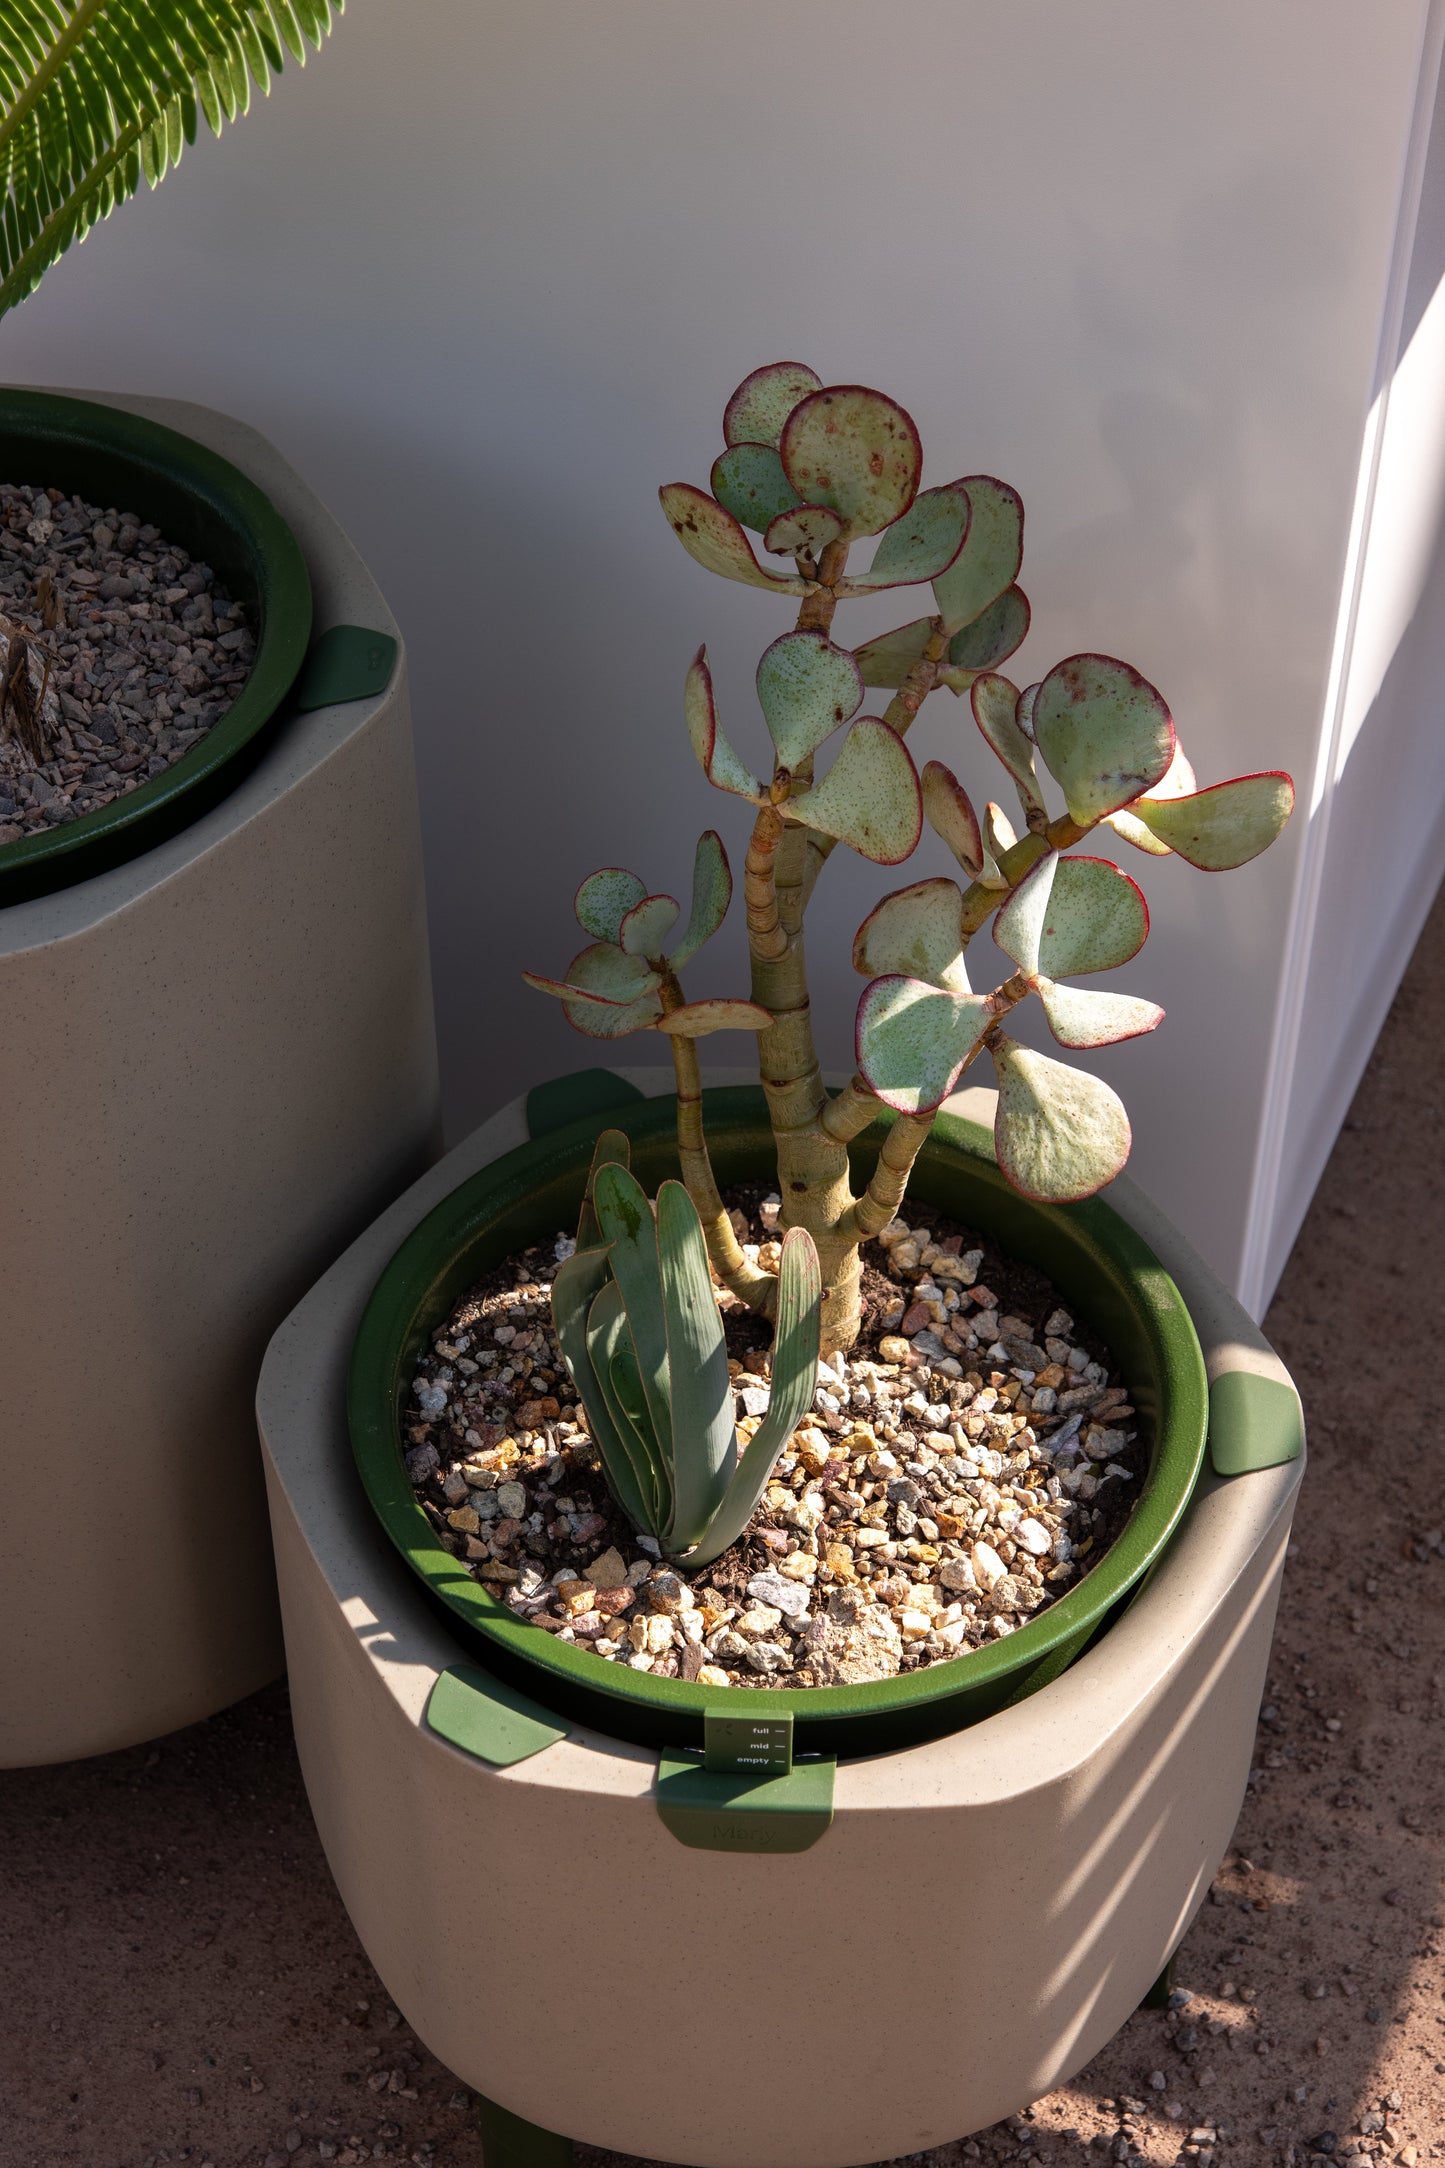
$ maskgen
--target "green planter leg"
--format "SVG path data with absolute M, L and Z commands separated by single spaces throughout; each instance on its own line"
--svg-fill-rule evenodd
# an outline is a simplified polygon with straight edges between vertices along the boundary
M 569 2139 L 535 2126 L 478 2094 L 476 2099 L 483 2151 L 484 2168 L 572 2168 L 573 2150 Z
M 1139 2007 L 1143 2009 L 1163 2010 L 1169 2007 L 1170 1998 L 1175 1988 L 1177 1951 L 1172 1954 L 1158 1978 L 1143 1999 Z M 488 2168 L 492 2168 L 489 2157 Z

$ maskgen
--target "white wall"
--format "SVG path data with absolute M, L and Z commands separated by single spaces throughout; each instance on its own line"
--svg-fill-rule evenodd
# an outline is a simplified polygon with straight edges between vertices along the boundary
M 367 554 L 410 636 L 444 1061 L 453 1134 L 524 1083 L 594 1057 L 516 968 L 558 969 L 572 952 L 571 889 L 597 863 L 632 863 L 655 886 L 683 882 L 697 831 L 716 823 L 741 859 L 743 811 L 709 792 L 690 760 L 678 707 L 686 659 L 707 638 L 726 710 L 748 738 L 755 654 L 788 622 L 784 604 L 708 579 L 679 552 L 654 502 L 659 481 L 706 478 L 727 393 L 751 365 L 786 354 L 901 397 L 922 427 L 929 479 L 993 470 L 1024 492 L 1035 629 L 1016 666 L 1031 676 L 1085 644 L 1129 657 L 1164 689 L 1204 780 L 1267 764 L 1315 774 L 1363 439 L 1389 286 L 1429 0 L 1213 0 L 889 0 L 741 0 L 706 8 L 664 0 L 354 0 L 329 49 L 218 146 L 203 145 L 153 200 L 128 207 L 0 328 L 8 377 L 172 392 L 236 411 L 267 432 L 331 502 Z M 1131 855 L 1155 913 L 1151 944 L 1119 982 L 1170 1007 L 1162 1032 L 1100 1061 L 1135 1116 L 1134 1169 L 1229 1279 L 1238 1279 L 1251 1206 L 1273 1176 L 1255 1165 L 1268 1076 L 1286 1098 L 1298 1076 L 1274 1030 L 1305 821 L 1262 862 L 1223 879 Z M 838 853 L 811 952 L 825 1059 L 846 1062 L 858 985 L 846 963 L 852 929 L 888 881 Z M 988 793 L 998 788 L 963 708 L 938 694 L 914 736 Z M 743 990 L 736 927 L 693 970 L 696 992 Z M 844 638 L 917 614 L 907 600 L 852 606 Z M 1286 1218 L 1319 1158 L 1318 1136 L 1278 1203 Z M 924 846 L 907 877 L 946 870 L 941 846 Z

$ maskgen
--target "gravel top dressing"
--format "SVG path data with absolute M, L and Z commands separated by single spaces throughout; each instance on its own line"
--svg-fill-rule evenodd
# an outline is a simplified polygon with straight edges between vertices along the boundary
M 48 489 L 0 484 L 0 847 L 98 809 L 172 766 L 222 718 L 245 683 L 256 649 L 241 609 L 215 586 L 212 572 L 131 513 L 98 507 Z
M 505 1260 L 471 1290 L 437 1331 L 413 1381 L 404 1442 L 413 1487 L 441 1542 L 518 1615 L 614 1664 L 716 1686 L 828 1686 L 893 1677 L 1004 1637 L 1078 1582 L 1123 1529 L 1147 1466 L 1124 1388 L 1111 1377 L 1105 1349 L 1070 1315 L 1041 1273 L 1019 1266 L 926 1206 L 909 1206 L 914 1228 L 897 1219 L 864 1251 L 863 1332 L 851 1353 L 821 1366 L 813 1412 L 787 1442 L 754 1520 L 733 1548 L 694 1575 L 665 1561 L 614 1507 L 550 1323 L 550 1281 L 572 1241 L 562 1236 Z M 722 1295 L 740 1437 L 754 1434 L 768 1406 L 767 1353 L 772 1328 Z M 740 1187 L 729 1193 L 745 1255 L 776 1267 L 778 1198 Z

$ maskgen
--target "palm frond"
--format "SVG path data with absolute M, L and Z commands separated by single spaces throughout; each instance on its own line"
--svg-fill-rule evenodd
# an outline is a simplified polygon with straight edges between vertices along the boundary
M 142 185 L 157 186 L 195 137 L 199 114 L 216 135 L 249 107 L 253 84 L 265 95 L 287 52 L 303 65 L 308 43 L 318 50 L 346 0 L 0 0 L 0 316 L 28 296 L 54 261 Z

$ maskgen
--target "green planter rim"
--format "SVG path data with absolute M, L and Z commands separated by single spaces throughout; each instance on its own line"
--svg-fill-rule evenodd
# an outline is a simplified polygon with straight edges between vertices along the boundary
M 108 805 L 0 847 L 0 905 L 50 893 L 126 862 L 176 833 L 227 795 L 290 691 L 305 657 L 312 625 L 312 588 L 302 552 L 288 525 L 261 489 L 221 455 L 172 428 L 122 409 L 51 393 L 0 388 L 0 478 L 35 487 L 52 487 L 131 511 L 212 568 L 225 591 L 245 603 L 256 633 L 256 655 L 247 681 L 225 715 L 174 765 Z M 11 472 L 20 463 L 35 471 Z
M 389 1538 L 433 1597 L 484 1646 L 482 1660 L 545 1704 L 578 1713 L 603 1732 L 700 1745 L 703 1708 L 758 1715 L 757 1689 L 705 1687 L 606 1664 L 521 1619 L 485 1590 L 439 1542 L 412 1490 L 399 1433 L 417 1355 L 460 1294 L 495 1261 L 562 1225 L 549 1202 L 568 1181 L 579 1199 L 596 1135 L 610 1125 L 630 1134 L 641 1180 L 656 1187 L 646 1156 L 665 1161 L 673 1139 L 674 1101 L 670 1094 L 590 1115 L 513 1150 L 479 1170 L 426 1215 L 397 1250 L 377 1282 L 356 1334 L 348 1380 L 348 1425 L 360 1478 Z M 1091 1307 L 1135 1318 L 1132 1366 L 1104 1334 L 1131 1390 L 1138 1421 L 1154 1429 L 1149 1473 L 1131 1519 L 1099 1564 L 1043 1612 L 1004 1639 L 914 1672 L 859 1685 L 766 1690 L 766 1713 L 793 1713 L 800 1752 L 816 1741 L 854 1754 L 955 1729 L 1047 1683 L 1087 1644 L 1160 1556 L 1193 1492 L 1204 1455 L 1208 1402 L 1203 1355 L 1183 1298 L 1142 1238 L 1102 1198 L 1059 1208 L 1020 1198 L 999 1175 L 986 1129 L 944 1113 L 920 1156 L 909 1193 L 928 1201 L 947 1167 L 974 1187 L 989 1211 L 950 1213 L 985 1228 L 996 1213 L 1034 1228 L 1038 1251 L 1070 1260 L 1066 1276 L 1045 1265 L 1066 1303 L 1075 1301 L 1063 1279 L 1092 1268 L 1109 1298 Z M 715 1164 L 739 1138 L 771 1151 L 763 1094 L 731 1086 L 704 1093 Z M 883 1119 L 857 1141 L 855 1179 L 872 1164 L 889 1124 Z M 531 1197 L 540 1201 L 530 1236 L 515 1237 Z

